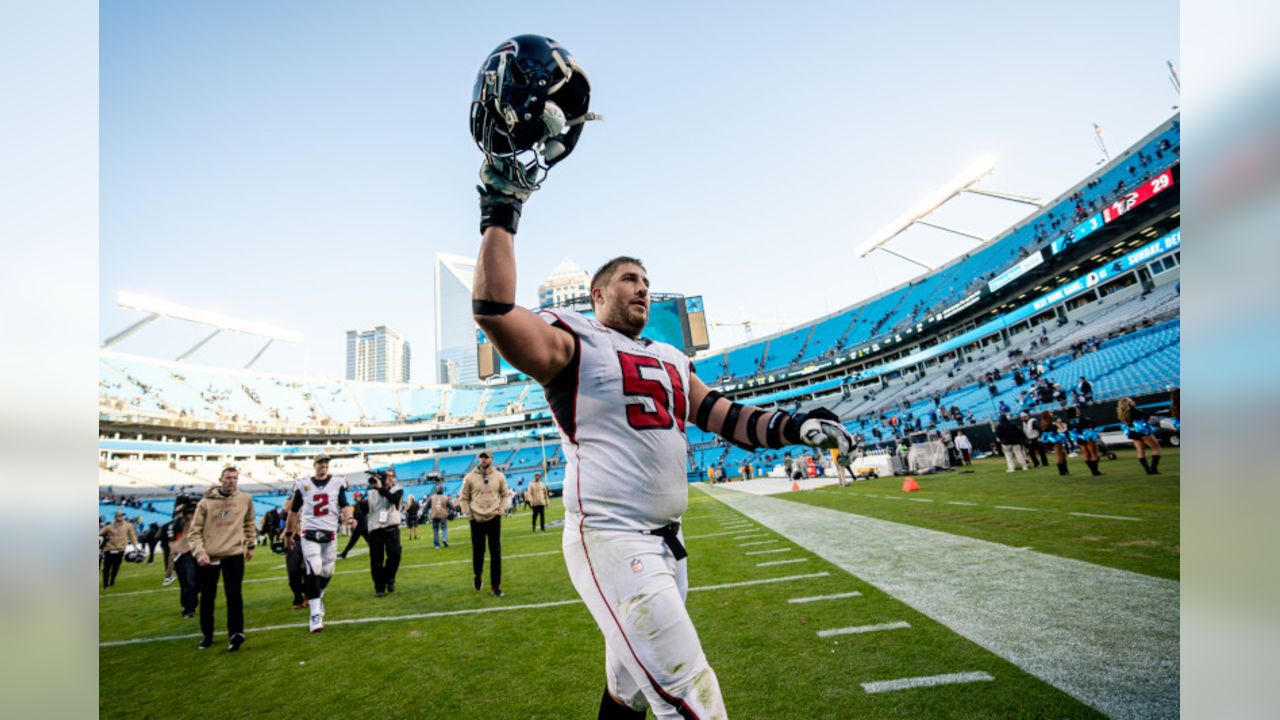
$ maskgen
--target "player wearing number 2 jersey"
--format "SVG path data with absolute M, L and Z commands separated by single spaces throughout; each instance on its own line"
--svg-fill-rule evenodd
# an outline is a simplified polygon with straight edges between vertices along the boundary
M 324 631 L 324 612 L 323 595 L 333 574 L 336 558 L 336 539 L 340 520 L 354 526 L 352 509 L 347 500 L 345 479 L 329 476 L 329 457 L 320 454 L 314 462 L 315 476 L 297 481 L 290 502 L 289 526 L 286 531 L 286 545 L 291 546 L 301 529 L 301 546 L 304 562 L 304 589 L 310 608 L 309 631 L 316 632 Z
M 640 260 L 623 256 L 609 261 L 593 276 L 590 291 L 595 320 L 575 312 L 549 311 L 539 315 L 515 306 L 514 234 L 528 192 L 510 178 L 510 168 L 492 165 L 482 165 L 481 212 L 482 243 L 473 283 L 473 314 L 505 359 L 543 385 L 562 439 L 566 459 L 564 555 L 571 579 L 604 635 L 606 687 L 600 703 L 599 718 L 642 718 L 648 708 L 659 718 L 726 718 L 727 713 L 715 672 L 708 663 L 684 603 L 687 590 L 687 561 L 679 521 L 687 505 L 686 428 L 690 422 L 745 448 L 779 448 L 797 443 L 851 452 L 854 441 L 832 413 L 823 409 L 794 414 L 742 406 L 707 388 L 690 370 L 689 360 L 674 347 L 640 337 L 649 316 L 649 279 Z

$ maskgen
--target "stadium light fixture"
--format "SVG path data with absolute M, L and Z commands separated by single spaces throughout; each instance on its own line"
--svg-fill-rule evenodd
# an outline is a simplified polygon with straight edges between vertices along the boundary
M 211 326 L 222 330 L 240 332 L 289 343 L 301 343 L 304 337 L 301 333 L 282 329 L 259 322 L 234 318 L 214 311 L 207 311 L 180 305 L 167 301 L 122 291 L 117 295 L 117 302 L 120 307 L 144 312 L 158 316 L 189 321 Z
M 929 215 L 950 200 L 971 187 L 996 169 L 995 159 L 989 155 L 984 155 L 950 181 L 924 197 L 909 210 L 893 222 L 883 228 L 856 249 L 858 256 L 864 257 L 887 243 L 913 225 Z

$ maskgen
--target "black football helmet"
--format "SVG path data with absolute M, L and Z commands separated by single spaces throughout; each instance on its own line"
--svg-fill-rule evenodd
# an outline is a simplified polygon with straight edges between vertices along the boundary
M 591 85 L 586 74 L 569 51 L 551 38 L 532 34 L 513 37 L 494 49 L 484 61 L 475 81 L 470 113 L 470 131 L 490 166 L 501 172 L 514 184 L 529 191 L 538 189 L 548 170 L 569 155 L 576 145 L 586 121 L 604 118 L 588 111 Z

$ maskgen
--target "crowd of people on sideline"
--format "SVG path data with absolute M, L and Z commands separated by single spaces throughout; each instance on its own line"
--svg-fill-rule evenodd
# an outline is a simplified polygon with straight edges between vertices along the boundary
M 99 516 L 99 560 L 104 591 L 113 587 L 125 561 L 154 563 L 155 548 L 160 546 L 165 570 L 162 585 L 179 584 L 178 601 L 181 619 L 199 618 L 202 651 L 213 646 L 218 584 L 222 584 L 229 652 L 238 650 L 245 640 L 242 587 L 245 567 L 262 545 L 285 556 L 285 571 L 295 610 L 311 607 L 311 632 L 323 630 L 324 596 L 335 559 L 345 558 L 362 537 L 368 546 L 375 598 L 393 594 L 402 552 L 401 529 L 406 529 L 410 541 L 419 539 L 418 524 L 430 522 L 435 549 L 448 549 L 448 522 L 462 517 L 470 521 L 473 555 L 473 586 L 480 590 L 487 550 L 490 594 L 500 598 L 505 594 L 501 586 L 501 520 L 514 515 L 526 504 L 532 510 L 531 532 L 546 532 L 546 510 L 552 494 L 539 471 L 526 487 L 510 488 L 503 473 L 494 467 L 489 452 L 480 452 L 478 465 L 465 476 L 460 492 L 450 496 L 439 479 L 419 500 L 399 483 L 393 466 L 369 473 L 368 485 L 347 499 L 348 480 L 328 475 L 328 456 L 317 457 L 312 476 L 297 480 L 293 493 L 281 508 L 270 508 L 258 519 L 251 495 L 238 489 L 239 471 L 230 465 L 221 471 L 219 483 L 198 496 L 184 493 L 175 498 L 170 521 L 144 526 L 140 517 L 130 520 L 120 508 L 109 523 Z M 154 511 L 154 505 L 131 498 L 102 496 L 117 505 Z M 348 535 L 348 545 L 342 553 L 335 552 L 339 535 Z

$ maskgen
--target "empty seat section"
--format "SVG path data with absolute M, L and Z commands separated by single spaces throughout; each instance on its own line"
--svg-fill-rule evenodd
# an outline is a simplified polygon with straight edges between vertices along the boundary
M 395 386 L 381 383 L 366 383 L 348 382 L 347 386 L 354 394 L 365 419 L 370 422 L 379 423 L 393 423 L 399 420 L 400 415 L 396 399 Z
M 439 387 L 412 387 L 401 389 L 399 396 L 404 422 L 417 422 L 435 419 L 440 413 L 441 408 L 442 392 Z

